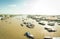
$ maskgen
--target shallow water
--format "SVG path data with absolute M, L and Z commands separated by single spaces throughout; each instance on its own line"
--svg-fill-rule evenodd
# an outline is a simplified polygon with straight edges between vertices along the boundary
M 57 25 L 53 27 L 58 31 L 54 32 L 50 32 L 46 31 L 42 25 L 40 25 L 34 21 L 33 22 L 35 25 L 35 27 L 31 29 L 26 27 L 24 24 L 23 28 L 20 24 L 23 22 L 21 20 L 23 19 L 19 17 L 14 17 L 4 20 L 0 20 L 0 39 L 29 39 L 25 36 L 23 35 L 27 32 L 31 32 L 29 33 L 33 34 L 35 39 L 42 39 L 46 36 L 56 37 L 60 37 L 60 26 Z M 33 21 L 31 20 L 27 19 L 29 20 L 27 21 Z

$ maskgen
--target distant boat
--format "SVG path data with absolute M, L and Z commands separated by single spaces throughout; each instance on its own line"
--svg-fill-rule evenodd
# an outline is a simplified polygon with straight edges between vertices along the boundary
M 0 17 L 0 21 L 2 18 L 4 17 Z

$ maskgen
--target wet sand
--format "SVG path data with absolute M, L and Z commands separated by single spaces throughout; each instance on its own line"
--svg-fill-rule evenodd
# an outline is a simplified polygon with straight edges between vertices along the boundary
M 56 37 L 60 37 L 60 26 L 56 25 L 58 26 L 54 26 L 57 31 L 55 32 L 49 32 L 45 30 L 43 26 L 38 24 L 37 22 L 33 21 L 33 22 L 35 25 L 35 27 L 31 29 L 27 27 L 24 25 L 23 28 L 20 24 L 23 22 L 20 20 L 23 20 L 19 17 L 13 17 L 8 19 L 2 20 L 0 20 L 0 39 L 29 39 L 25 36 L 23 35 L 27 32 L 31 32 L 29 33 L 33 34 L 35 39 L 42 39 L 46 36 Z M 33 20 L 31 19 L 32 20 L 27 20 L 29 21 Z

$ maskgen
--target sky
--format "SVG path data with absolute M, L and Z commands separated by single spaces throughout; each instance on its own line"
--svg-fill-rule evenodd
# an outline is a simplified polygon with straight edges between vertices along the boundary
M 47 15 L 60 15 L 60 0 L 0 0 L 0 14 L 34 14 Z

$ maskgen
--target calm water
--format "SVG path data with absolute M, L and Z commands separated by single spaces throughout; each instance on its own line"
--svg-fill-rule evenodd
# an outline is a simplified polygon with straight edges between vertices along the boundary
M 38 24 L 38 23 L 34 21 L 31 20 L 33 19 L 28 19 L 28 21 L 32 21 L 33 24 L 34 22 L 35 26 L 35 27 L 31 29 L 26 27 L 24 24 L 23 28 L 20 24 L 23 22 L 21 20 L 23 19 L 19 17 L 12 17 L 14 18 L 5 19 L 7 20 L 3 20 L 1 21 L 0 19 L 0 39 L 29 39 L 25 36 L 23 35 L 27 32 L 31 32 L 29 33 L 33 34 L 35 39 L 42 39 L 46 36 L 56 37 L 60 37 L 60 26 L 56 25 L 53 27 L 58 31 L 54 32 L 49 32 L 45 30 L 43 26 Z

